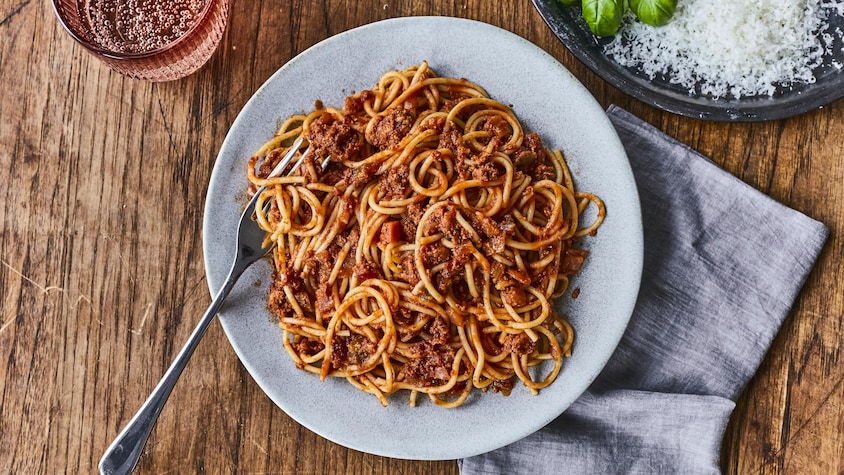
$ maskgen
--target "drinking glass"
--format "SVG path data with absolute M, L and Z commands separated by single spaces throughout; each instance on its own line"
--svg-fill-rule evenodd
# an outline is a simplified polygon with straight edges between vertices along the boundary
M 206 63 L 216 49 L 225 30 L 228 8 L 228 0 L 51 0 L 55 12 L 64 29 L 79 43 L 114 70 L 129 77 L 150 81 L 169 81 L 184 77 L 194 72 Z

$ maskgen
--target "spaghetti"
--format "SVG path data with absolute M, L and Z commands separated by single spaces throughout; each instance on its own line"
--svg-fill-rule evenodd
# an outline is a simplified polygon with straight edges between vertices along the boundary
M 389 394 L 410 390 L 410 403 L 415 405 L 418 394 L 427 394 L 435 404 L 454 408 L 464 402 L 475 388 L 509 394 L 517 379 L 535 394 L 555 380 L 566 356 L 570 355 L 574 333 L 568 322 L 554 311 L 552 301 L 562 296 L 588 254 L 572 245 L 577 238 L 595 233 L 606 212 L 599 197 L 576 190 L 562 153 L 547 151 L 537 133 L 526 134 L 510 108 L 488 97 L 483 89 L 467 80 L 439 77 L 425 63 L 385 74 L 374 88 L 348 97 L 342 110 L 317 104 L 311 114 L 291 116 L 251 159 L 248 168 L 251 194 L 260 186 L 267 185 L 256 206 L 258 221 L 273 244 L 274 273 L 267 304 L 283 331 L 283 345 L 298 368 L 327 377 L 342 377 L 361 390 L 373 394 L 386 406 Z M 298 152 L 301 163 L 290 176 L 267 177 L 298 137 L 306 139 Z M 588 226 L 581 223 L 581 215 L 591 202 L 597 209 L 597 217 Z

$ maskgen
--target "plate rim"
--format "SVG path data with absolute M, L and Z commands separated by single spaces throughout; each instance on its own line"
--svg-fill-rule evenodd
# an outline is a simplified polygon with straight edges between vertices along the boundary
M 476 443 L 471 450 L 446 447 L 439 451 L 411 450 L 400 452 L 382 450 L 367 444 L 355 443 L 324 430 L 298 414 L 292 413 L 274 395 L 270 393 L 255 372 L 252 364 L 246 358 L 230 332 L 224 307 L 220 313 L 221 324 L 239 359 L 255 381 L 273 402 L 301 425 L 329 440 L 349 448 L 377 455 L 418 460 L 444 460 L 474 455 L 489 451 L 515 441 L 538 429 L 555 418 L 585 391 L 606 364 L 620 340 L 632 314 L 641 279 L 643 255 L 643 235 L 640 206 L 630 165 L 620 141 L 606 113 L 586 89 L 567 69 L 541 48 L 504 29 L 474 20 L 445 17 L 405 17 L 383 20 L 357 27 L 327 38 L 304 50 L 282 66 L 261 85 L 245 104 L 231 126 L 218 155 L 209 183 L 203 220 L 203 252 L 207 281 L 211 294 L 215 295 L 221 284 L 223 277 L 211 274 L 209 236 L 214 231 L 207 217 L 213 215 L 212 198 L 219 183 L 214 180 L 220 173 L 220 167 L 226 165 L 222 159 L 229 152 L 231 132 L 240 127 L 250 109 L 263 98 L 270 86 L 302 58 L 330 42 L 339 42 L 351 35 L 357 35 L 369 30 L 384 28 L 399 28 L 408 22 L 438 23 L 443 28 L 465 27 L 486 29 L 491 34 L 501 35 L 553 63 L 586 93 L 603 114 L 603 119 L 613 134 L 613 138 L 620 149 L 627 167 L 626 173 L 632 185 L 634 206 L 639 216 L 637 223 L 638 228 L 633 230 L 633 246 L 637 246 L 638 270 L 634 270 L 635 289 L 621 329 L 608 340 L 613 351 L 607 351 L 597 363 L 599 369 L 593 373 L 579 393 L 560 410 L 528 431 L 521 431 L 517 437 L 498 438 L 492 443 Z M 435 408 L 439 411 L 448 411 L 441 408 Z M 393 401 L 390 406 L 401 402 Z M 370 82 L 377 80 L 375 76 Z

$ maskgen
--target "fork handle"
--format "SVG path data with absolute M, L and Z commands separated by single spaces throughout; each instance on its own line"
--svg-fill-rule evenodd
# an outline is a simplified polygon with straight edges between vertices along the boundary
M 222 303 L 244 270 L 235 264 L 229 276 L 186 342 L 160 381 L 139 410 L 106 451 L 99 464 L 99 470 L 102 475 L 123 475 L 130 474 L 138 461 L 151 430 L 157 419 L 175 384 L 199 342 L 216 315 Z

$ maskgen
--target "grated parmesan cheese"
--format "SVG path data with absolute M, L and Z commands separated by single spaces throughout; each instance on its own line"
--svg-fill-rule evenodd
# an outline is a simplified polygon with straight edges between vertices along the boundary
M 821 64 L 827 49 L 832 47 L 832 38 L 827 31 L 829 15 L 844 15 L 844 0 L 679 0 L 674 16 L 667 25 L 655 27 L 639 22 L 633 14 L 628 14 L 618 34 L 605 48 L 605 52 L 623 66 L 638 68 L 651 79 L 661 77 L 688 90 L 690 94 L 703 94 L 717 98 L 767 95 L 772 97 L 778 87 L 815 81 L 813 70 Z

